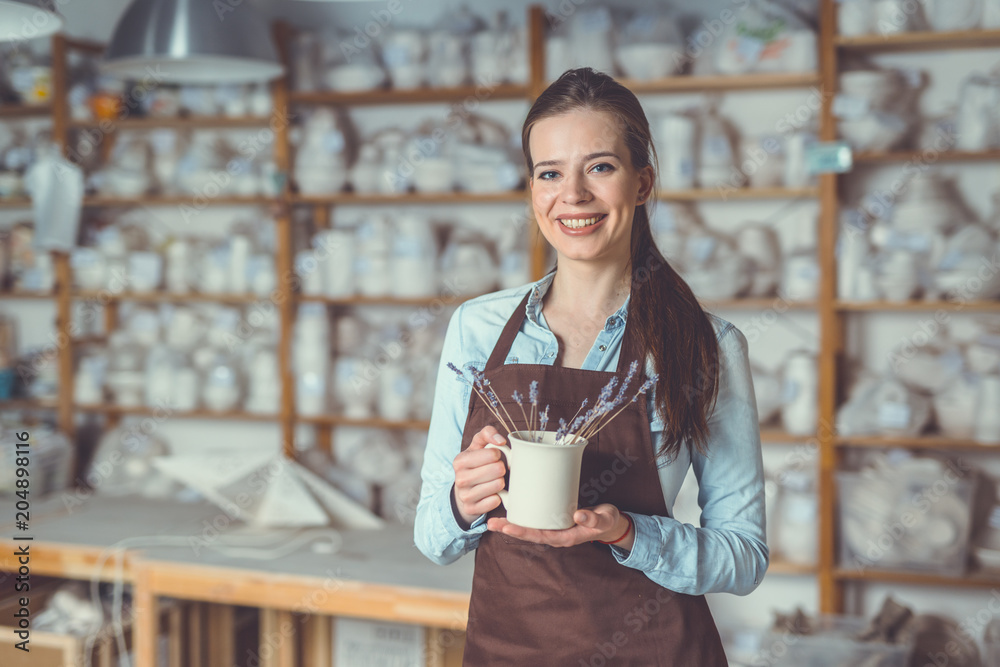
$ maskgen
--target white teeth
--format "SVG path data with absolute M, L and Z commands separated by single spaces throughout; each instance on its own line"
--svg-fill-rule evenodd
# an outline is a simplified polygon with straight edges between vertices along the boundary
M 586 219 L 562 219 L 561 221 L 563 225 L 573 229 L 579 229 L 596 223 L 603 216 L 598 216 Z

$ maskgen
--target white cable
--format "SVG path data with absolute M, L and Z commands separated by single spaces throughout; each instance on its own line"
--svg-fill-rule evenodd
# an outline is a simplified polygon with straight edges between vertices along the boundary
M 113 582 L 112 621 L 119 653 L 119 665 L 131 666 L 123 631 L 122 618 L 124 583 L 124 563 L 127 547 L 190 546 L 190 536 L 144 536 L 125 538 L 103 550 L 98 558 L 90 583 L 92 602 L 100 615 L 102 627 L 104 623 L 104 611 L 99 592 L 100 577 L 109 558 L 115 556 L 115 566 Z M 266 560 L 275 560 L 291 554 L 303 546 L 319 538 L 330 538 L 334 545 L 330 553 L 337 553 L 343 544 L 340 532 L 327 528 L 320 531 L 299 528 L 293 538 L 278 546 L 266 544 L 219 544 L 211 543 L 206 546 L 227 557 Z M 92 667 L 91 654 L 97 634 L 86 637 L 84 667 Z M 260 533 L 261 537 L 284 539 L 289 536 L 284 533 L 272 533 Z M 247 537 L 246 532 L 227 536 L 231 543 L 234 538 Z

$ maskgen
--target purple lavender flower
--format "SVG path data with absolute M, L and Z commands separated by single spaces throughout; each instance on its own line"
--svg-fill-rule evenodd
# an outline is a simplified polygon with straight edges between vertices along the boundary
M 451 370 L 457 375 L 459 380 L 467 381 L 464 373 L 452 363 L 448 361 L 447 367 Z
M 548 413 L 549 411 L 549 405 L 546 405 L 545 410 L 541 413 L 540 418 L 540 430 L 543 431 L 545 430 L 549 419 Z
M 529 386 L 529 401 L 533 406 L 537 406 L 538 396 L 538 380 L 533 380 Z
M 516 390 L 515 390 L 512 395 L 512 399 L 514 400 L 517 405 L 522 406 L 522 402 L 523 396 Z
M 560 442 L 565 436 L 568 430 L 569 425 L 567 423 L 564 418 L 559 418 L 559 427 L 556 432 L 556 442 Z
M 630 365 L 629 371 L 623 383 L 620 387 L 614 403 L 619 405 L 624 399 L 626 391 L 638 369 L 638 360 L 633 360 Z

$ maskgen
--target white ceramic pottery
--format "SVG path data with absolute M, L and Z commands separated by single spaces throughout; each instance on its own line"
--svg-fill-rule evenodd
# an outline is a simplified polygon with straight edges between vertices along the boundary
M 515 431 L 508 436 L 509 446 L 488 444 L 487 448 L 499 449 L 506 458 L 510 473 L 509 488 L 498 493 L 507 511 L 507 518 L 512 524 L 535 529 L 565 529 L 574 526 L 573 515 L 577 509 L 582 458 L 588 440 L 580 439 L 574 444 L 555 444 L 556 432 Z M 541 442 L 532 441 L 534 436 L 540 436 Z
M 1000 445 L 1000 411 L 996 410 L 1000 403 L 1000 375 L 989 375 L 983 377 L 979 386 L 978 409 L 974 439 L 983 444 Z

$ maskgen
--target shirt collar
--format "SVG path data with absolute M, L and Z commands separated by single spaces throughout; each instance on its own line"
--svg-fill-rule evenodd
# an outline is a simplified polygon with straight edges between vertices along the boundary
M 543 328 L 547 328 L 542 325 L 540 319 L 542 308 L 542 300 L 551 285 L 556 271 L 552 271 L 533 284 L 529 296 L 525 313 L 527 318 L 536 325 Z M 631 294 L 629 294 L 620 308 L 611 316 L 606 319 L 605 330 L 611 331 L 618 326 L 623 326 L 627 321 L 627 315 Z

